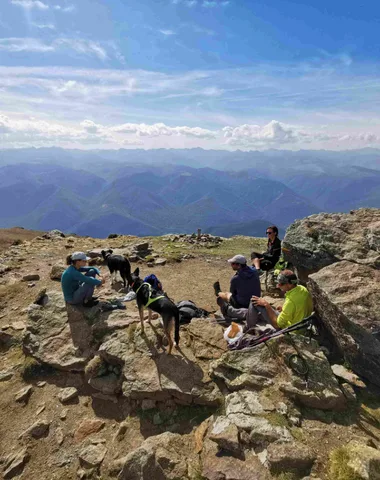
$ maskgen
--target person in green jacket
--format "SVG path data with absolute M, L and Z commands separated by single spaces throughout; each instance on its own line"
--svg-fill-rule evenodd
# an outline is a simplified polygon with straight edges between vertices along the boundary
M 89 259 L 84 252 L 75 252 L 67 258 L 68 267 L 64 272 L 61 279 L 61 284 L 64 296 L 66 302 L 73 305 L 82 305 L 86 307 L 91 307 L 97 304 L 99 302 L 93 296 L 95 287 L 98 287 L 104 284 L 105 279 L 95 277 L 100 276 L 100 272 L 96 267 L 87 267 L 87 262 Z
M 260 314 L 267 323 L 271 323 L 274 328 L 281 329 L 288 327 L 311 315 L 313 308 L 312 298 L 307 289 L 303 286 L 298 284 L 298 277 L 290 270 L 282 270 L 277 278 L 277 286 L 285 295 L 285 301 L 283 307 L 278 310 L 273 309 L 271 305 L 264 298 L 253 296 L 252 303 L 254 307 L 247 317 L 247 324 L 250 328 L 255 325 L 259 319 Z

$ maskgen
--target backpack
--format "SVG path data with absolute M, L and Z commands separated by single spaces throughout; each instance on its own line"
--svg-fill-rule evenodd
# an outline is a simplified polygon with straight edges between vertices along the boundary
M 179 310 L 180 316 L 180 323 L 184 324 L 185 323 L 189 323 L 194 318 L 206 318 L 210 313 L 205 310 L 197 307 L 195 303 L 191 301 L 182 301 L 176 304 L 176 305 Z
M 162 284 L 158 278 L 155 274 L 150 274 L 152 275 L 149 275 L 144 278 L 144 282 L 146 282 L 150 284 L 154 290 L 158 291 L 162 291 L 163 289 Z

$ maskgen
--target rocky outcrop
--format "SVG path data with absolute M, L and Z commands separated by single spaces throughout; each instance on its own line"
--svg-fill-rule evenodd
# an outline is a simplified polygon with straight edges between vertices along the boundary
M 346 260 L 374 268 L 380 269 L 380 209 L 363 208 L 347 214 L 332 214 L 322 213 L 304 218 L 293 223 L 287 230 L 282 246 L 286 259 L 293 263 L 298 269 L 308 272 L 316 272 L 322 268 L 338 261 Z
M 345 446 L 337 449 L 331 452 L 329 460 L 329 471 L 331 478 L 347 478 L 361 480 L 373 480 L 380 479 L 380 452 L 376 449 L 361 443 L 354 441 Z
M 189 337 L 186 327 L 181 330 L 181 354 L 167 355 L 162 352 L 162 335 L 158 328 L 161 322 L 153 321 L 151 326 L 145 327 L 145 332 L 142 336 L 140 327 L 131 327 L 124 331 L 117 332 L 100 346 L 98 354 L 108 364 L 121 367 L 122 375 L 122 389 L 123 395 L 130 399 L 141 400 L 151 399 L 157 401 L 172 399 L 177 403 L 185 404 L 219 405 L 221 394 L 217 386 L 208 375 L 209 361 L 197 359 L 198 355 L 203 357 L 202 351 L 203 347 L 192 344 L 189 348 L 187 345 Z M 207 320 L 203 320 L 197 327 L 198 334 L 205 330 L 203 338 L 207 338 L 209 325 Z M 209 346 L 209 357 L 215 351 L 215 358 L 220 355 L 220 348 Z M 221 339 L 223 331 L 218 331 Z
M 128 454 L 126 457 L 117 462 L 122 465 L 121 471 L 118 477 L 121 480 L 141 480 L 142 478 L 158 480 L 173 480 L 182 478 L 197 479 L 196 475 L 199 470 L 199 461 L 197 455 L 192 452 L 192 444 L 190 435 L 180 435 L 167 432 L 157 436 L 150 437 L 137 449 Z
M 343 261 L 329 266 L 310 276 L 308 285 L 313 297 L 315 308 L 319 316 L 333 335 L 345 359 L 352 367 L 355 372 L 380 386 L 380 378 L 378 374 L 380 366 L 380 271 L 364 265 Z
M 66 305 L 61 292 L 52 291 L 43 297 L 43 305 L 31 304 L 28 308 L 28 321 L 23 338 L 23 348 L 25 353 L 40 362 L 61 370 L 78 371 L 83 370 L 87 362 L 97 348 L 102 337 L 107 334 L 124 327 L 137 319 L 136 315 L 127 319 L 124 311 L 102 313 L 97 307 L 87 308 L 78 306 Z
M 270 342 L 270 348 L 263 344 L 250 350 L 229 352 L 211 364 L 210 376 L 217 381 L 222 382 L 229 391 L 252 390 L 261 390 L 266 387 L 277 383 L 284 394 L 298 403 L 309 407 L 321 409 L 340 409 L 345 407 L 345 398 L 326 358 L 313 340 L 310 344 L 304 337 L 290 338 L 280 337 Z M 308 366 L 307 383 L 305 377 L 298 375 L 286 366 L 286 360 L 298 351 L 302 352 L 302 357 Z M 252 399 L 248 402 L 243 402 L 243 407 L 247 410 L 248 403 L 253 408 L 255 404 Z

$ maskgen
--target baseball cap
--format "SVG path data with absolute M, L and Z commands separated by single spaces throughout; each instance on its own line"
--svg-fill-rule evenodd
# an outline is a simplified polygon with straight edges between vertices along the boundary
M 75 252 L 71 255 L 71 259 L 72 261 L 81 260 L 90 260 L 90 257 L 87 257 L 85 253 L 83 252 Z
M 246 258 L 242 255 L 238 254 L 239 255 L 236 255 L 227 261 L 230 263 L 234 263 L 243 265 L 247 264 L 247 262 Z

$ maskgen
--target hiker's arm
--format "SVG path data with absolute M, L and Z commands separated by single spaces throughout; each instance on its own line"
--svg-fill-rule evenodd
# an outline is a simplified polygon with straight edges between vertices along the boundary
M 78 271 L 76 270 L 73 274 L 73 278 L 78 281 L 81 282 L 83 282 L 90 285 L 94 285 L 97 286 L 102 284 L 102 281 L 93 277 L 88 276 L 84 275 Z
M 79 271 L 82 272 L 86 272 L 90 270 L 95 270 L 98 276 L 99 274 L 100 276 L 100 270 L 93 266 L 85 266 L 87 267 L 83 267 L 79 268 Z
M 253 296 L 252 299 L 252 303 L 256 306 L 261 306 L 265 308 L 268 315 L 268 317 L 272 325 L 277 329 L 279 328 L 277 321 L 278 321 L 278 318 L 275 312 L 270 304 L 264 298 L 260 297 Z

